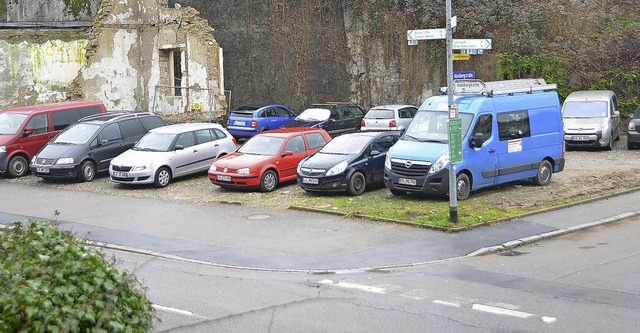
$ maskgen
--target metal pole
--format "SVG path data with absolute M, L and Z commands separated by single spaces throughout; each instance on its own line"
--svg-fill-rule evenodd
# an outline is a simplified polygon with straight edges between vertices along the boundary
M 452 0 L 446 0 L 446 42 L 447 64 L 447 85 L 448 103 L 449 107 L 452 107 L 453 101 L 453 63 L 452 40 L 452 3 L 451 5 Z M 458 223 L 457 200 L 457 190 L 455 164 L 450 163 L 449 176 L 449 197 L 450 201 L 449 214 L 449 220 L 453 223 Z M 452 114 L 450 111 L 450 119 L 457 118 L 457 107 Z M 449 153 L 452 157 L 451 143 L 449 143 Z M 452 137 L 450 133 L 448 137 Z

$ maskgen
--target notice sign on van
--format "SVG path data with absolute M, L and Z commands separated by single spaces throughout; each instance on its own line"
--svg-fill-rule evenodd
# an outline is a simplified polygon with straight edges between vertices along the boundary
M 512 140 L 509 140 L 508 143 L 508 153 L 511 153 L 518 152 L 522 151 L 522 139 L 516 139 Z

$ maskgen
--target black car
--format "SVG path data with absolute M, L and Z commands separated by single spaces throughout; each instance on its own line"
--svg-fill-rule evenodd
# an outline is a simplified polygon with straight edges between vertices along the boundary
M 359 106 L 355 104 L 341 103 L 327 103 L 323 104 L 313 104 L 311 108 L 307 109 L 295 118 L 295 120 L 284 125 L 280 128 L 308 127 L 325 129 L 332 137 L 345 133 L 359 130 L 365 114 L 364 110 Z
M 327 143 L 322 149 L 315 154 L 305 159 L 298 165 L 297 180 L 300 186 L 306 191 L 314 192 L 335 191 L 345 191 L 351 195 L 361 195 L 367 186 L 374 184 L 383 184 L 384 164 L 387 151 L 399 140 L 399 132 L 395 131 L 373 132 L 367 132 L 350 133 L 340 136 Z
M 144 112 L 139 113 L 129 112 L 114 112 L 104 115 L 96 115 L 83 118 L 60 133 L 39 151 L 32 159 L 30 167 L 33 174 L 44 179 L 71 179 L 76 178 L 81 181 L 92 181 L 97 173 L 108 171 L 111 160 L 130 148 L 145 134 L 151 129 L 165 125 L 164 121 L 158 116 L 152 113 Z
M 640 105 L 634 112 L 629 114 L 630 120 L 628 125 L 627 146 L 627 150 L 631 150 L 635 148 L 640 145 Z

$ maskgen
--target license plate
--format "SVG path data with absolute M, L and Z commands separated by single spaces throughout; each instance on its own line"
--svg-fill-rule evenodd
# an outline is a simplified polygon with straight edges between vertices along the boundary
M 309 184 L 319 184 L 319 179 L 317 178 L 302 178 L 302 183 Z
M 575 141 L 586 141 L 590 140 L 588 136 L 572 136 L 572 140 Z
M 417 185 L 417 180 L 415 179 L 399 178 L 398 181 L 399 184 L 408 185 L 414 186 Z
M 50 169 L 46 167 L 37 167 L 36 170 L 38 173 L 49 173 L 50 171 Z
M 126 172 L 121 172 L 113 171 L 112 174 L 115 177 L 124 178 L 128 178 L 128 173 Z
M 241 121 L 237 120 L 232 124 L 239 126 L 244 126 L 246 125 L 245 121 Z
M 229 182 L 231 181 L 231 176 L 223 175 L 217 175 L 216 178 L 218 181 L 222 181 Z

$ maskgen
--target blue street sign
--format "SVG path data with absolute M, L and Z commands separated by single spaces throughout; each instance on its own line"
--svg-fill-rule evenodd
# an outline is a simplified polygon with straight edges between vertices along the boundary
M 454 80 L 465 79 L 474 79 L 475 77 L 475 71 L 463 71 L 459 72 L 453 72 L 453 78 Z

